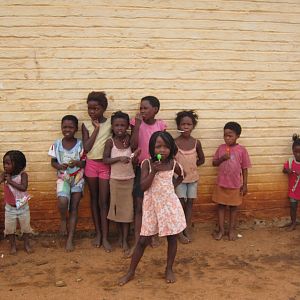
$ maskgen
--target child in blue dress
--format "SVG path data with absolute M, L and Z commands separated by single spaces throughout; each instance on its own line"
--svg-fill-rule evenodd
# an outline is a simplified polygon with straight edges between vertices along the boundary
M 68 236 L 66 244 L 66 251 L 74 251 L 73 239 L 77 222 L 78 208 L 82 195 L 84 186 L 83 169 L 85 165 L 82 141 L 79 139 L 75 138 L 75 134 L 78 130 L 78 119 L 72 115 L 67 115 L 62 118 L 61 125 L 62 133 L 64 137 L 55 141 L 55 142 L 50 148 L 48 154 L 52 157 L 51 164 L 57 171 L 57 188 L 58 206 L 60 213 L 61 222 L 60 227 L 60 231 L 61 235 L 66 235 L 68 231 Z M 69 211 L 69 225 L 67 231 L 67 212 Z

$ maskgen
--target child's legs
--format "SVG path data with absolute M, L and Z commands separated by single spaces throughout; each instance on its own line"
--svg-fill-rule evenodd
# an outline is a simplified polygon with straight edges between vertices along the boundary
M 72 242 L 74 235 L 78 218 L 78 209 L 82 194 L 81 192 L 75 192 L 71 194 L 71 197 L 69 211 L 69 224 L 68 241 L 69 243 Z
M 69 199 L 66 197 L 58 197 L 58 201 L 57 205 L 60 213 L 60 222 L 61 220 L 60 228 L 60 232 L 62 235 L 66 235 L 67 233 L 67 229 L 66 222 L 68 207 Z
M 192 223 L 192 211 L 194 199 L 198 198 L 197 197 L 198 182 L 192 182 L 187 184 L 187 199 L 185 213 L 187 225 L 188 228 L 191 227 Z
M 229 240 L 234 240 L 236 239 L 235 230 L 236 221 L 237 209 L 239 207 L 235 206 L 229 206 Z
M 298 201 L 294 199 L 290 198 L 290 212 L 291 220 L 292 224 L 296 224 L 297 213 Z
M 101 237 L 100 216 L 100 211 L 98 199 L 99 199 L 99 187 L 98 178 L 96 177 L 86 177 L 86 179 L 89 189 L 90 193 L 90 197 L 91 209 L 93 221 L 95 227 L 96 235 L 95 245 L 100 247 L 101 243 Z
M 177 250 L 177 239 L 176 235 L 169 235 L 171 236 L 167 236 L 168 243 L 167 258 L 167 264 L 166 269 L 168 270 L 172 270 L 173 264 L 176 256 Z
M 99 199 L 100 215 L 101 223 L 101 227 L 103 238 L 103 244 L 107 243 L 108 231 L 108 220 L 107 218 L 109 206 L 109 180 L 107 179 L 100 179 L 99 177 L 99 193 L 98 191 Z
M 218 225 L 219 229 L 218 232 L 214 233 L 213 236 L 216 240 L 221 240 L 225 232 L 224 225 L 225 217 L 225 213 L 226 205 L 220 204 L 218 204 Z
M 131 224 L 127 223 L 121 223 L 122 235 L 122 246 L 123 250 L 127 250 L 129 249 L 128 242 L 129 225 Z
M 22 207 L 23 208 L 18 209 L 18 218 L 20 226 L 21 231 L 23 235 L 24 244 L 24 248 L 26 252 L 31 253 L 32 251 L 29 242 L 29 237 L 31 232 L 32 234 L 32 229 L 30 225 L 30 212 L 29 205 L 27 204 Z

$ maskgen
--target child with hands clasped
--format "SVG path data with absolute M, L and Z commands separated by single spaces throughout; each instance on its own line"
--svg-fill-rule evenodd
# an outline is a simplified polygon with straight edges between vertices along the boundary
M 299 135 L 295 134 L 294 133 L 293 137 L 293 142 L 292 149 L 294 157 L 285 162 L 283 169 L 283 173 L 288 174 L 288 190 L 289 188 L 288 194 L 290 202 L 290 209 L 291 223 L 287 230 L 290 231 L 294 230 L 296 227 L 297 213 L 298 201 L 300 201 L 300 144 L 300 139 Z
M 214 190 L 212 198 L 213 202 L 218 203 L 218 217 L 219 229 L 213 235 L 216 240 L 221 240 L 225 233 L 224 227 L 225 211 L 226 206 L 229 206 L 229 232 L 228 236 L 231 241 L 236 239 L 235 226 L 237 208 L 242 202 L 242 196 L 247 195 L 247 185 L 248 169 L 251 165 L 247 150 L 236 142 L 241 133 L 241 126 L 235 122 L 227 122 L 224 127 L 224 138 L 225 144 L 221 144 L 214 155 L 212 164 L 219 167 L 217 180 L 217 184 Z
M 89 187 L 90 193 L 92 215 L 96 233 L 96 237 L 94 241 L 94 245 L 99 248 L 102 244 L 106 252 L 111 252 L 111 246 L 108 240 L 108 222 L 107 217 L 109 206 L 109 189 L 110 165 L 103 163 L 103 153 L 106 140 L 111 137 L 111 119 L 104 117 L 104 112 L 106 111 L 108 104 L 107 98 L 104 92 L 91 92 L 88 96 L 87 100 L 88 112 L 90 120 L 82 124 L 82 133 L 84 150 L 87 154 L 85 173 L 86 180 Z
M 58 206 L 60 213 L 60 217 L 61 221 L 60 226 L 60 234 L 63 236 L 68 234 L 65 251 L 74 251 L 73 239 L 76 227 L 79 203 L 82 196 L 84 186 L 83 169 L 85 165 L 82 141 L 79 139 L 75 138 L 75 134 L 78 130 L 78 120 L 76 116 L 71 115 L 67 115 L 62 118 L 61 127 L 63 138 L 56 140 L 49 150 L 48 155 L 52 157 L 51 164 L 57 171 L 57 188 Z M 67 228 L 67 214 L 69 211 L 69 218 L 68 231 Z
M 159 111 L 160 107 L 160 102 L 156 97 L 152 96 L 146 96 L 141 99 L 140 106 L 140 111 L 133 120 L 130 121 L 132 132 L 131 143 L 131 147 L 133 151 L 140 149 L 140 154 L 138 158 L 138 164 L 135 169 L 135 179 L 133 193 L 134 198 L 135 220 L 135 244 L 138 241 L 140 233 L 142 218 L 142 206 L 144 192 L 141 189 L 140 183 L 141 177 L 141 169 L 140 165 L 143 160 L 150 158 L 149 149 L 149 141 L 152 134 L 157 131 L 162 131 L 166 130 L 167 126 L 163 120 L 154 118 Z
M 155 133 L 151 136 L 149 143 L 149 150 L 151 158 L 143 161 L 142 165 L 141 184 L 141 188 L 144 193 L 142 223 L 140 237 L 134 251 L 129 269 L 126 275 L 119 280 L 119 285 L 124 285 L 134 277 L 135 271 L 138 264 L 143 255 L 145 248 L 149 245 L 152 236 L 159 234 L 159 236 L 166 236 L 168 241 L 167 262 L 165 273 L 166 282 L 171 283 L 175 282 L 175 276 L 172 269 L 177 250 L 177 234 L 183 231 L 186 226 L 185 216 L 180 202 L 174 190 L 174 185 L 178 185 L 183 180 L 183 171 L 180 165 L 174 159 L 177 149 L 174 141 L 171 135 L 163 130 Z M 178 176 L 173 185 L 173 176 L 175 172 Z
M 30 212 L 28 202 L 30 198 L 27 192 L 28 184 L 28 175 L 24 170 L 26 166 L 26 160 L 25 156 L 21 151 L 15 150 L 11 150 L 6 153 L 3 158 L 3 164 L 4 172 L 0 174 L 0 183 L 4 182 L 5 219 L 5 227 L 4 234 L 8 236 L 10 243 L 10 254 L 16 254 L 17 249 L 15 236 L 16 232 L 17 220 L 19 220 L 20 228 L 23 235 L 24 243 L 24 248 L 27 253 L 31 253 L 32 252 L 29 241 L 29 236 L 32 231 L 30 224 Z
M 103 162 L 107 164 L 111 165 L 110 186 L 110 206 L 108 214 L 108 219 L 117 222 L 119 226 L 120 236 L 119 242 L 124 252 L 129 251 L 128 240 L 129 225 L 133 220 L 133 199 L 132 194 L 134 177 L 135 177 L 132 163 L 138 151 L 136 153 L 132 153 L 130 145 L 130 136 L 127 132 L 129 125 L 129 118 L 128 114 L 118 111 L 111 116 L 111 121 L 113 136 L 106 141 L 103 156 Z
M 191 228 L 193 202 L 197 197 L 197 192 L 199 176 L 197 168 L 205 162 L 205 158 L 200 141 L 191 136 L 192 131 L 197 124 L 198 116 L 193 110 L 183 111 L 177 113 L 176 122 L 178 131 L 182 134 L 174 140 L 178 148 L 178 151 L 175 157 L 183 168 L 185 175 L 183 182 L 176 187 L 176 193 L 180 200 L 184 210 L 187 224 L 187 228 L 183 232 L 179 234 L 179 238 L 180 242 L 185 243 L 191 242 L 190 228 Z

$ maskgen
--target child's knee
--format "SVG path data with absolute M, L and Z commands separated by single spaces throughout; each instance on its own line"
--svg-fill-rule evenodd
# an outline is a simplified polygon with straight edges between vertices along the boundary
M 58 203 L 57 205 L 59 209 L 60 210 L 64 211 L 68 209 L 68 202 L 69 202 L 68 198 L 64 197 L 58 197 Z
M 151 237 L 147 237 L 143 236 L 145 237 L 140 237 L 140 238 L 138 242 L 139 246 L 142 248 L 146 248 L 150 243 Z
M 290 200 L 290 205 L 292 209 L 297 210 L 298 202 L 297 200 L 291 199 Z

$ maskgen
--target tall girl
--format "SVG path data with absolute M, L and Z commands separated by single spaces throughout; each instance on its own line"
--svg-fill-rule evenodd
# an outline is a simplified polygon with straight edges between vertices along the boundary
M 300 139 L 299 135 L 295 134 L 294 133 L 293 137 L 293 146 L 292 144 L 293 157 L 288 160 L 284 165 L 283 169 L 283 173 L 287 174 L 289 179 L 288 190 L 288 194 L 290 202 L 290 209 L 291 223 L 287 230 L 290 231 L 294 230 L 296 228 L 297 212 L 298 203 L 300 200 Z
M 101 241 L 105 251 L 110 252 L 112 247 L 108 241 L 108 220 L 107 220 L 109 196 L 109 186 L 110 166 L 104 163 L 103 162 L 103 154 L 105 142 L 111 135 L 111 120 L 103 115 L 107 108 L 108 102 L 104 92 L 91 92 L 87 99 L 88 113 L 91 119 L 82 125 L 82 133 L 84 150 L 87 154 L 85 173 L 86 179 L 90 192 L 92 216 L 96 232 L 96 237 L 94 243 L 96 247 L 101 247 Z
M 21 232 L 23 234 L 24 244 L 24 248 L 27 253 L 32 252 L 29 241 L 29 236 L 32 231 L 30 224 L 30 212 L 28 202 L 29 198 L 30 198 L 27 192 L 28 182 L 28 175 L 24 170 L 26 166 L 26 160 L 25 156 L 21 151 L 15 150 L 11 150 L 6 153 L 3 158 L 3 165 L 4 171 L 0 175 L 0 183 L 4 182 L 5 219 L 5 227 L 4 234 L 8 236 L 10 243 L 10 254 L 16 254 L 17 249 L 15 236 L 16 232 L 17 220 L 19 221 Z
M 138 264 L 144 253 L 145 248 L 149 245 L 152 236 L 159 233 L 159 236 L 166 236 L 168 241 L 167 260 L 167 264 L 165 272 L 165 278 L 167 283 L 171 283 L 175 282 L 175 276 L 172 269 L 177 250 L 177 234 L 183 231 L 186 226 L 185 218 L 183 210 L 179 200 L 175 193 L 174 186 L 179 184 L 183 178 L 183 170 L 173 158 L 178 150 L 172 137 L 168 132 L 160 131 L 153 134 L 149 142 L 149 150 L 151 158 L 143 161 L 142 165 L 141 184 L 141 188 L 144 193 L 142 223 L 140 237 L 134 251 L 129 269 L 126 275 L 119 280 L 119 285 L 124 285 L 134 277 L 135 271 Z M 175 172 L 178 176 L 173 185 L 173 176 Z
M 141 151 L 138 161 L 139 162 L 135 170 L 135 179 L 133 193 L 134 198 L 135 220 L 135 243 L 137 243 L 140 234 L 142 218 L 142 203 L 144 194 L 142 190 L 140 185 L 141 175 L 141 169 L 140 165 L 143 160 L 150 157 L 149 150 L 149 141 L 152 134 L 157 131 L 162 131 L 166 130 L 167 126 L 164 121 L 159 119 L 155 119 L 156 114 L 159 112 L 160 106 L 160 102 L 156 97 L 152 96 L 146 96 L 141 99 L 140 108 L 140 112 L 136 115 L 135 119 L 131 120 L 131 127 L 132 131 L 131 144 L 132 150 L 140 149 Z
M 242 203 L 242 196 L 247 195 L 248 168 L 252 166 L 246 148 L 238 144 L 237 140 L 240 136 L 242 130 L 240 125 L 235 122 L 227 122 L 224 127 L 224 138 L 225 144 L 221 144 L 214 155 L 212 164 L 219 167 L 217 180 L 217 184 L 213 193 L 212 200 L 218 204 L 218 212 L 219 230 L 213 234 L 214 238 L 217 240 L 221 240 L 225 233 L 224 225 L 225 217 L 225 210 L 226 206 L 229 206 L 229 235 L 228 233 L 229 240 L 236 240 L 235 227 L 236 215 L 238 206 Z
M 191 136 L 192 130 L 197 126 L 198 115 L 193 110 L 183 111 L 177 113 L 176 122 L 178 130 L 182 134 L 174 140 L 178 148 L 178 151 L 175 158 L 180 163 L 184 170 L 185 176 L 183 182 L 176 187 L 176 193 L 180 200 L 184 210 L 187 224 L 187 228 L 179 235 L 179 240 L 183 243 L 187 243 L 191 241 L 190 229 L 191 227 L 193 202 L 197 197 L 197 193 L 199 176 L 197 168 L 205 162 L 205 158 L 200 141 Z
M 119 241 L 124 252 L 129 251 L 128 240 L 129 225 L 133 220 L 133 199 L 132 195 L 134 176 L 135 178 L 132 162 L 135 153 L 132 153 L 130 145 L 130 136 L 127 132 L 129 125 L 129 118 L 128 114 L 118 111 L 111 116 L 111 122 L 113 134 L 112 138 L 111 138 L 106 141 L 103 157 L 103 162 L 107 164 L 111 165 L 110 188 L 110 207 L 108 215 L 108 219 L 118 223 L 120 231 L 120 236 Z

